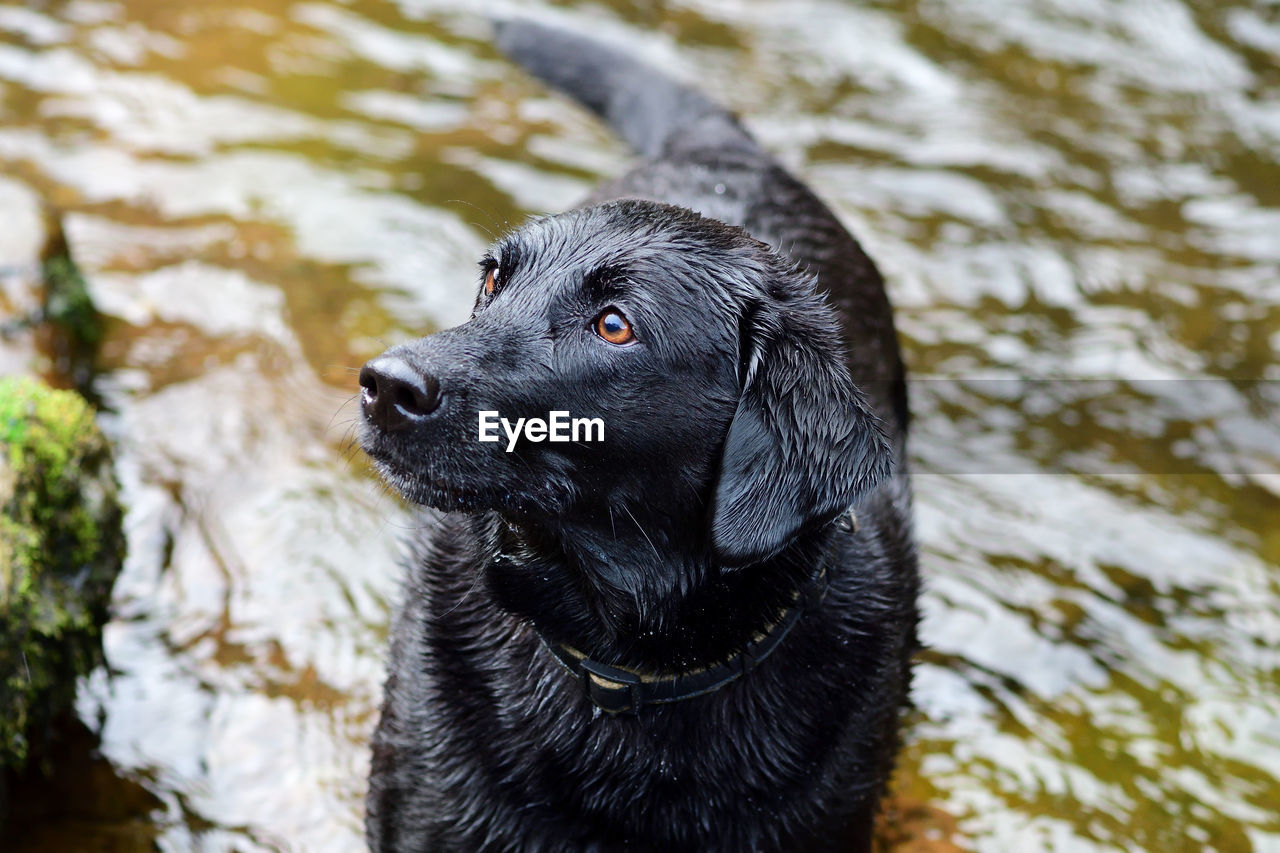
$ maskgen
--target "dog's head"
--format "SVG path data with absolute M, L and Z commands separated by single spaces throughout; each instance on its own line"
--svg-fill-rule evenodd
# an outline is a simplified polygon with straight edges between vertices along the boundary
M 700 546 L 722 567 L 739 567 L 772 557 L 799 533 L 829 522 L 889 471 L 888 445 L 865 398 L 850 380 L 835 318 L 806 275 L 742 231 L 675 206 L 625 200 L 536 220 L 501 241 L 482 263 L 482 282 L 471 320 L 457 327 L 391 349 L 361 370 L 364 447 L 389 482 L 409 499 L 447 510 L 494 511 L 517 523 L 594 525 L 606 533 L 639 529 L 653 551 Z M 551 419 L 555 411 L 567 441 L 552 441 L 537 427 L 512 441 L 507 428 Z M 480 441 L 484 412 L 488 436 L 498 440 Z

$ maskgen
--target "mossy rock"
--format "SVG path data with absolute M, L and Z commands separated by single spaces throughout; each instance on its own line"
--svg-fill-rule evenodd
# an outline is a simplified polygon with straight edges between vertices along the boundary
M 50 722 L 73 703 L 77 678 L 102 662 L 101 627 L 106 620 L 111 588 L 122 562 L 124 549 L 122 515 L 109 447 L 88 404 L 76 392 L 52 390 L 32 378 L 0 378 L 0 767 L 21 768 L 33 746 L 46 736 Z

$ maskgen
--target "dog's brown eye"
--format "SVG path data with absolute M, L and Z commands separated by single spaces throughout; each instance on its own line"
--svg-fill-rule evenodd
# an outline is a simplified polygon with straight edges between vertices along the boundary
M 486 272 L 484 283 L 484 290 L 487 295 L 492 295 L 495 291 L 498 272 L 498 267 L 492 267 Z
M 608 342 L 617 345 L 628 344 L 636 338 L 629 322 L 618 310 L 611 308 L 605 310 L 597 319 L 595 323 L 595 331 L 602 338 Z

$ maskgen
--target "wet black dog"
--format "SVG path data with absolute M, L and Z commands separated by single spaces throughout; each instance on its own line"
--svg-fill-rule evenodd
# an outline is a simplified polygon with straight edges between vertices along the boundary
M 872 263 L 824 205 L 757 146 L 732 116 L 697 93 L 591 41 L 524 21 L 501 26 L 498 44 L 525 67 L 603 115 L 647 160 L 575 211 L 534 221 L 502 240 L 482 263 L 483 282 L 470 322 L 386 352 L 363 369 L 363 444 L 387 480 L 411 500 L 441 510 L 420 543 L 394 630 L 385 705 L 374 740 L 367 826 L 375 851 L 588 850 L 747 851 L 864 848 L 894 754 L 915 642 L 917 580 L 903 458 L 907 416 L 903 372 L 883 284 Z M 507 434 L 521 418 L 552 422 L 515 434 Z

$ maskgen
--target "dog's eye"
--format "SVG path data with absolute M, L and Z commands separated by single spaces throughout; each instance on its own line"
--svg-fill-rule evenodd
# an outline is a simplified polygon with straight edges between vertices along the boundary
M 484 283 L 484 290 L 487 295 L 492 295 L 496 289 L 498 272 L 498 267 L 495 266 L 488 269 L 485 276 Z
M 608 308 L 598 316 L 595 322 L 595 331 L 602 338 L 608 342 L 617 345 L 628 344 L 636 338 L 629 322 L 616 308 Z

